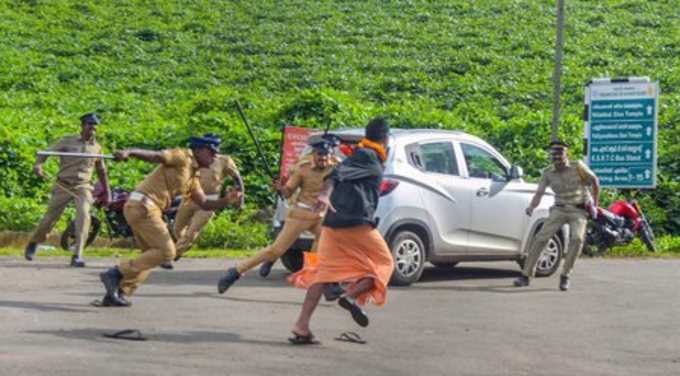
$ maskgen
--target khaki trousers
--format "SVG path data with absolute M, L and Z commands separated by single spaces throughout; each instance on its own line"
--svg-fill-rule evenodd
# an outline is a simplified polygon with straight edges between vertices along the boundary
M 203 210 L 189 199 L 186 199 L 181 205 L 177 212 L 173 231 L 177 240 L 176 245 L 177 256 L 182 256 L 186 251 L 190 249 L 200 234 L 201 230 L 210 220 L 214 215 L 214 211 L 209 211 Z
M 314 242 L 312 246 L 312 251 L 315 251 L 321 230 L 323 219 L 319 217 L 312 219 L 308 219 L 290 218 L 290 215 L 286 220 L 282 229 L 273 243 L 257 252 L 255 255 L 243 261 L 237 265 L 237 271 L 242 274 L 265 261 L 275 261 L 285 253 L 295 242 L 302 232 L 309 230 L 314 234 L 315 238 Z
M 73 251 L 79 258 L 82 254 L 83 250 L 88 234 L 90 226 L 90 211 L 93 201 L 92 193 L 89 186 L 84 185 L 71 188 L 66 186 L 64 187 L 55 184 L 52 190 L 50 199 L 47 211 L 34 231 L 29 241 L 39 243 L 44 242 L 47 236 L 61 216 L 69 203 L 73 200 L 76 211 L 75 248 Z
M 142 252 L 140 256 L 135 259 L 121 261 L 118 267 L 123 276 L 119 287 L 125 295 L 132 295 L 135 291 L 147 278 L 153 268 L 166 261 L 171 261 L 175 255 L 175 246 L 165 223 L 162 218 L 162 211 L 152 203 L 144 204 L 138 201 L 128 201 L 124 208 L 124 215 L 134 234 L 135 240 Z
M 587 214 L 585 210 L 571 206 L 559 207 L 553 206 L 550 210 L 549 217 L 534 239 L 527 258 L 524 264 L 523 275 L 532 278 L 535 274 L 536 265 L 541 254 L 550 239 L 565 223 L 569 225 L 570 233 L 569 241 L 566 258 L 564 262 L 562 276 L 569 276 L 576 259 L 581 253 L 586 230 L 587 220 Z

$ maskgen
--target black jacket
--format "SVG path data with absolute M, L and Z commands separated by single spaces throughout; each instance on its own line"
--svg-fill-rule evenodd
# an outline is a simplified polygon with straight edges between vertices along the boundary
M 328 210 L 323 225 L 333 228 L 351 227 L 370 223 L 374 228 L 377 224 L 374 217 L 380 195 L 380 186 L 383 174 L 383 167 L 376 152 L 367 148 L 360 148 L 351 156 L 346 159 L 329 175 L 329 179 L 333 179 L 334 189 L 331 195 L 330 200 L 336 211 Z

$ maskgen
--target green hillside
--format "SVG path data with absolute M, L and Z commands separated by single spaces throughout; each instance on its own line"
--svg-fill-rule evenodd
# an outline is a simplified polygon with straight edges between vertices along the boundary
M 242 224 L 254 223 L 255 208 L 272 203 L 267 182 L 231 100 L 240 98 L 272 158 L 278 158 L 279 127 L 287 122 L 320 128 L 330 121 L 333 127 L 362 126 L 372 115 L 389 114 L 394 126 L 460 129 L 487 139 L 534 178 L 549 160 L 542 148 L 550 136 L 551 87 L 555 9 L 554 1 L 532 0 L 422 1 L 110 1 L 3 0 L 0 5 L 0 229 L 29 230 L 43 213 L 49 184 L 41 182 L 30 173 L 35 153 L 63 134 L 78 132 L 78 115 L 88 111 L 100 112 L 104 120 L 98 137 L 108 150 L 130 146 L 156 148 L 183 145 L 190 134 L 211 131 L 221 134 L 227 142 L 222 150 L 235 156 L 245 174 L 251 209 L 219 219 L 222 225 L 233 219 Z M 643 193 L 643 203 L 658 233 L 680 234 L 680 91 L 680 8 L 675 0 L 568 1 L 561 137 L 580 146 L 583 135 L 583 85 L 593 77 L 648 76 L 661 82 L 659 189 Z M 131 188 L 151 166 L 136 161 L 122 165 L 108 165 L 113 183 Z M 248 231 L 226 234 L 213 224 L 205 238 L 211 246 L 230 241 L 233 248 Z M 258 224 L 255 244 L 263 242 L 266 226 Z M 48 169 L 53 175 L 57 164 L 51 163 Z

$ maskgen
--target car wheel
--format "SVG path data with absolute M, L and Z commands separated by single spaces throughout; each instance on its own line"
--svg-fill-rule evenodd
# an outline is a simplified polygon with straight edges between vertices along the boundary
M 445 269 L 449 269 L 454 267 L 459 263 L 457 262 L 431 262 L 431 264 L 437 268 Z
M 392 238 L 390 242 L 390 247 L 394 261 L 394 271 L 390 283 L 399 286 L 406 286 L 418 281 L 423 272 L 425 261 L 425 255 L 426 255 L 424 243 L 416 233 L 409 231 L 398 231 Z
M 287 270 L 291 272 L 296 272 L 302 269 L 304 260 L 303 252 L 298 249 L 290 249 L 282 255 L 280 259 L 282 263 Z
M 556 233 L 549 241 L 539 257 L 536 267 L 535 276 L 538 277 L 547 277 L 555 273 L 559 267 L 561 259 L 563 255 L 563 246 L 559 237 Z

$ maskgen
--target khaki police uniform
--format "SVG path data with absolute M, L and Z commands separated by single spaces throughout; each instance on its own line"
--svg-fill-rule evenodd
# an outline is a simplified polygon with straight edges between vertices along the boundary
M 202 228 L 205 226 L 214 215 L 214 211 L 210 211 L 202 210 L 196 203 L 191 200 L 184 200 L 178 210 L 176 217 L 173 231 L 177 240 L 176 247 L 177 256 L 182 256 L 193 244 L 198 237 Z M 218 155 L 213 163 L 207 168 L 201 168 L 199 179 L 201 187 L 207 196 L 211 199 L 217 199 L 221 185 L 226 175 L 234 177 L 238 176 L 239 172 L 235 164 L 231 158 L 225 155 Z
M 568 277 L 582 248 L 586 230 L 587 220 L 587 212 L 585 205 L 590 199 L 590 194 L 587 187 L 596 179 L 595 175 L 582 161 L 569 162 L 561 171 L 554 166 L 550 166 L 543 171 L 539 186 L 539 191 L 549 187 L 555 192 L 555 203 L 550 209 L 549 217 L 534 239 L 523 269 L 523 275 L 527 277 L 533 277 L 535 272 L 536 264 L 542 252 L 549 240 L 565 223 L 569 225 L 570 235 L 566 258 L 563 267 L 562 275 Z
M 240 263 L 236 268 L 241 275 L 264 261 L 274 261 L 284 254 L 295 242 L 301 233 L 308 230 L 315 235 L 312 251 L 316 249 L 318 239 L 325 212 L 314 212 L 313 208 L 318 202 L 318 197 L 323 188 L 325 179 L 334 169 L 337 161 L 332 158 L 327 167 L 322 169 L 315 166 L 312 158 L 304 158 L 296 166 L 287 182 L 286 187 L 290 192 L 294 192 L 289 201 L 289 208 L 283 228 L 271 245 L 262 249 L 253 256 Z
M 126 295 L 131 295 L 148 276 L 151 270 L 162 263 L 171 261 L 175 255 L 175 245 L 166 224 L 163 220 L 162 213 L 169 208 L 174 197 L 181 193 L 184 200 L 190 200 L 190 195 L 193 190 L 200 189 L 199 177 L 199 166 L 191 150 L 187 149 L 172 149 L 162 151 L 163 162 L 142 181 L 130 195 L 129 199 L 124 208 L 124 215 L 134 234 L 135 239 L 142 252 L 140 256 L 132 260 L 123 260 L 118 267 L 123 276 L 119 288 Z
M 90 225 L 90 211 L 93 201 L 91 180 L 93 168 L 96 162 L 96 158 L 82 158 L 62 156 L 59 163 L 59 170 L 56 181 L 53 186 L 47 211 L 34 231 L 29 242 L 41 243 L 45 241 L 48 234 L 52 229 L 69 203 L 73 200 L 76 211 L 75 246 L 74 253 L 80 257 L 87 239 Z M 56 143 L 48 148 L 49 151 L 101 154 L 102 148 L 94 139 L 87 141 L 83 140 L 80 135 L 70 135 L 62 138 Z M 43 164 L 46 160 L 47 156 L 38 156 L 35 164 Z

